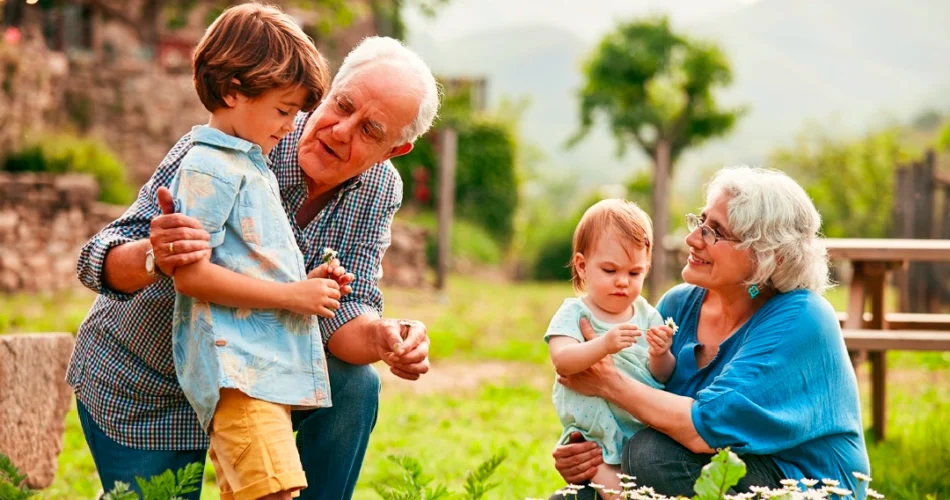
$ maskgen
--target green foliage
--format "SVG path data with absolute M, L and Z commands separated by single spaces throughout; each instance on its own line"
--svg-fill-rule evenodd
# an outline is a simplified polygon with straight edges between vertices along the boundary
M 401 477 L 393 477 L 384 483 L 374 483 L 374 490 L 385 500 L 435 500 L 445 498 L 458 497 L 465 500 L 480 500 L 488 492 L 499 484 L 487 482 L 507 456 L 503 453 L 492 457 L 467 474 L 464 489 L 464 494 L 458 495 L 452 494 L 445 485 L 441 484 L 430 486 L 432 479 L 424 475 L 421 463 L 417 459 L 405 456 L 387 456 L 388 460 L 398 465 L 401 470 Z
M 451 255 L 454 260 L 464 265 L 468 264 L 493 266 L 501 263 L 502 257 L 502 252 L 498 244 L 487 231 L 480 226 L 461 218 L 455 218 L 452 223 L 451 240 Z M 397 219 L 411 225 L 426 229 L 426 257 L 428 265 L 432 267 L 436 266 L 437 248 L 437 222 L 435 214 L 431 212 L 413 213 L 406 211 L 397 213 Z
M 562 220 L 548 227 L 536 252 L 531 268 L 530 278 L 541 281 L 567 281 L 571 279 L 570 261 L 572 257 L 572 241 L 574 231 L 579 220 L 579 216 Z
M 668 20 L 663 18 L 654 20 L 639 20 L 623 24 L 603 39 L 584 68 L 585 84 L 581 92 L 581 129 L 569 143 L 574 144 L 588 134 L 598 114 L 606 119 L 617 140 L 620 155 L 624 155 L 628 142 L 635 142 L 650 158 L 655 158 L 657 145 L 661 140 L 670 145 L 670 158 L 673 163 L 685 149 L 698 145 L 710 138 L 721 136 L 728 132 L 742 113 L 742 109 L 720 109 L 713 96 L 713 89 L 731 84 L 732 74 L 726 58 L 716 46 L 692 40 L 672 32 Z
M 518 203 L 518 181 L 515 169 L 516 143 L 510 129 L 504 125 L 487 118 L 478 118 L 467 124 L 459 125 L 455 193 L 455 215 L 481 226 L 504 248 L 508 245 L 514 233 L 514 216 Z M 410 154 L 392 160 L 404 182 L 404 202 L 411 203 L 415 185 L 412 173 L 418 167 L 422 167 L 428 174 L 428 183 L 433 195 L 424 208 L 434 208 L 438 171 L 438 159 L 433 147 L 426 138 L 420 138 Z
M 481 464 L 467 475 L 465 483 L 465 494 L 464 498 L 467 500 L 478 500 L 482 498 L 492 489 L 498 486 L 498 482 L 487 482 L 501 464 L 508 457 L 504 454 L 492 456 L 489 460 Z
M 36 494 L 36 492 L 30 489 L 26 483 L 26 475 L 21 474 L 17 467 L 14 465 L 8 456 L 0 452 L 0 500 L 20 500 L 28 498 Z
M 400 478 L 393 478 L 385 484 L 379 483 L 373 485 L 376 491 L 384 500 L 413 500 L 420 499 L 435 500 L 449 497 L 448 488 L 439 483 L 433 487 L 427 486 L 432 482 L 431 478 L 424 476 L 421 464 L 417 459 L 403 456 L 399 457 L 391 455 L 386 458 L 396 464 L 403 470 Z
M 136 482 L 143 495 L 143 500 L 184 500 L 183 495 L 197 491 L 203 476 L 203 465 L 196 462 L 190 464 L 174 473 L 170 470 L 146 480 L 140 477 L 136 477 Z M 127 483 L 117 481 L 112 490 L 105 494 L 102 500 L 139 500 L 138 496 Z
M 727 493 L 746 473 L 746 464 L 734 453 L 727 448 L 717 453 L 707 465 L 703 467 L 700 478 L 698 478 L 694 486 L 695 495 L 693 500 L 718 500 L 724 498 Z
M 13 172 L 83 173 L 92 175 L 100 186 L 99 201 L 115 204 L 128 204 L 135 199 L 135 190 L 127 183 L 125 168 L 108 148 L 103 144 L 94 140 L 62 135 L 53 135 L 40 138 L 20 151 L 6 158 L 1 170 Z
M 948 122 L 941 131 L 936 145 L 939 150 L 944 151 L 950 151 L 950 122 Z
M 770 165 L 788 173 L 804 186 L 823 218 L 823 233 L 829 237 L 854 237 L 877 238 L 890 236 L 894 183 L 894 170 L 898 162 L 904 160 L 905 154 L 899 142 L 896 131 L 890 130 L 874 133 L 854 142 L 829 139 L 826 131 L 818 130 L 800 137 L 794 149 L 779 149 L 771 156 Z

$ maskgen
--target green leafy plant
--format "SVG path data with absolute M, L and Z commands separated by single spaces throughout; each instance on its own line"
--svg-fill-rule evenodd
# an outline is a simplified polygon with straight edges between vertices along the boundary
M 21 474 L 18 469 L 7 455 L 0 453 L 0 500 L 19 500 L 29 498 L 37 493 L 30 489 L 26 483 L 26 475 Z
M 92 175 L 100 186 L 99 201 L 116 204 L 128 204 L 135 199 L 135 190 L 127 182 L 125 168 L 106 145 L 96 141 L 65 135 L 53 135 L 41 137 L 18 152 L 7 157 L 0 169 L 12 172 L 82 173 Z
M 136 482 L 143 494 L 142 500 L 184 500 L 184 495 L 197 491 L 203 476 L 203 465 L 196 462 L 190 464 L 174 473 L 170 470 L 146 480 L 140 477 L 136 477 Z M 104 495 L 103 500 L 139 500 L 138 494 L 130 489 L 130 484 L 117 481 L 112 489 Z
M 507 458 L 504 453 L 493 456 L 467 475 L 463 494 L 454 494 L 443 484 L 430 485 L 433 479 L 424 474 L 421 463 L 416 459 L 412 457 L 389 455 L 387 459 L 399 466 L 401 470 L 401 476 L 392 478 L 385 483 L 374 483 L 374 490 L 385 500 L 433 500 L 455 498 L 467 500 L 479 500 L 485 497 L 486 493 L 497 486 L 498 482 L 489 482 L 490 477 L 494 474 L 501 463 Z

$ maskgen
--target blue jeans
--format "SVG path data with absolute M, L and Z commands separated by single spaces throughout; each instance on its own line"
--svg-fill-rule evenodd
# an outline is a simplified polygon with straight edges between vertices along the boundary
M 292 412 L 292 421 L 297 434 L 297 446 L 309 486 L 301 491 L 300 500 L 347 500 L 351 498 L 356 484 L 371 433 L 376 423 L 380 385 L 379 376 L 372 366 L 352 365 L 328 356 L 327 360 L 333 405 L 329 408 Z M 170 469 L 174 472 L 192 462 L 205 463 L 207 450 L 142 450 L 121 445 L 108 437 L 94 421 L 86 408 L 77 400 L 79 418 L 105 492 L 111 491 L 116 480 L 126 482 L 141 496 L 135 477 L 149 478 Z M 200 500 L 200 486 L 198 491 L 186 496 L 187 500 Z

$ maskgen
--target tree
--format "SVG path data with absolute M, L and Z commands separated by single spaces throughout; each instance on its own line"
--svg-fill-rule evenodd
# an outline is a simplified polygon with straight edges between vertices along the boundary
M 653 272 L 650 277 L 650 291 L 655 294 L 663 289 L 667 265 L 661 241 L 667 232 L 669 216 L 669 182 L 675 162 L 686 149 L 697 146 L 709 139 L 727 134 L 743 112 L 742 108 L 723 109 L 716 102 L 712 90 L 731 84 L 731 69 L 724 55 L 715 45 L 698 41 L 673 33 L 666 18 L 625 23 L 603 39 L 584 68 L 586 82 L 580 93 L 581 129 L 568 143 L 574 145 L 588 134 L 596 118 L 605 117 L 618 144 L 618 156 L 624 157 L 629 143 L 635 144 L 654 164 L 652 212 L 656 250 L 653 257 Z

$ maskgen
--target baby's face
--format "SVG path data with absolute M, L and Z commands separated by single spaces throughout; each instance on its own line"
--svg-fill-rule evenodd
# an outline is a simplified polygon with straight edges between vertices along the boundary
M 582 275 L 585 279 L 588 296 L 598 307 L 611 314 L 619 314 L 629 309 L 631 305 L 640 295 L 646 274 L 650 264 L 646 248 L 637 248 L 626 245 L 618 238 L 604 235 L 599 239 L 584 259 Z

